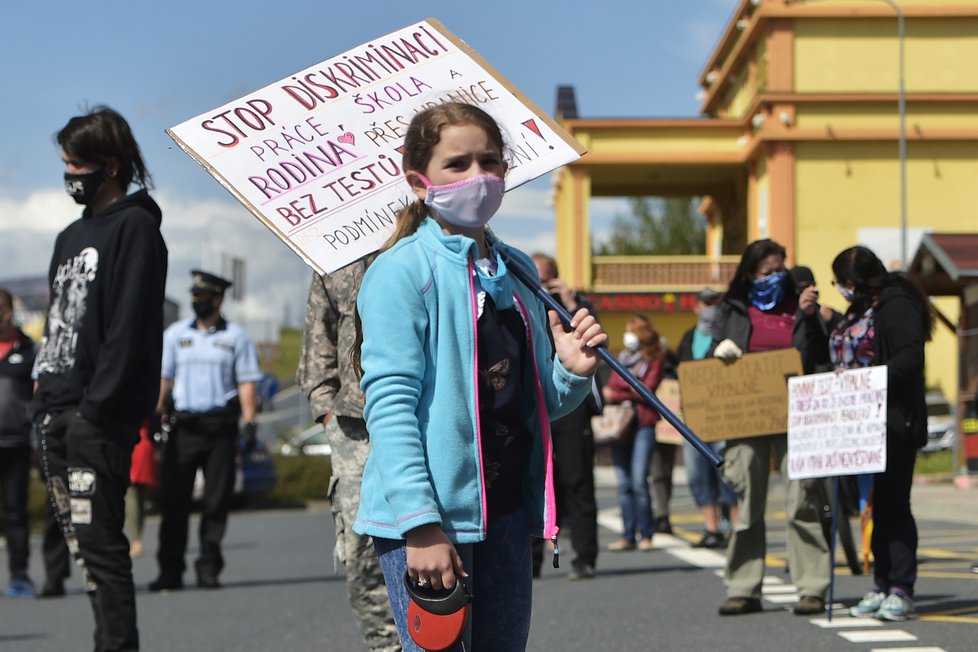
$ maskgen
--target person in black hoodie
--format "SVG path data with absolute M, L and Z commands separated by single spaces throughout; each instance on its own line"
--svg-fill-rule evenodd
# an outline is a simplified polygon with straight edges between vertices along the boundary
M 28 575 L 29 543 L 28 514 L 28 495 L 31 447 L 31 426 L 28 409 L 33 387 L 31 373 L 35 352 L 34 342 L 14 324 L 13 296 L 5 289 L 0 289 L 0 492 L 2 496 L 10 578 L 6 595 L 10 597 L 33 597 L 35 588 Z
M 31 407 L 40 437 L 40 463 L 53 507 L 84 579 L 95 615 L 95 650 L 137 650 L 139 645 L 129 544 L 123 532 L 125 491 L 129 480 L 129 466 L 140 423 L 153 412 L 159 390 L 167 249 L 160 232 L 161 210 L 147 192 L 151 180 L 126 119 L 108 107 L 96 107 L 85 115 L 73 117 L 56 136 L 65 166 L 65 191 L 86 208 L 80 217 L 57 236 L 49 270 L 50 300 L 45 331 L 35 364 L 37 387 Z M 127 196 L 126 192 L 133 181 L 142 189 Z
M 924 346 L 931 336 L 934 321 L 926 295 L 903 273 L 889 273 L 876 255 L 866 247 L 856 246 L 844 250 L 833 261 L 834 284 L 850 305 L 842 322 L 837 325 L 830 338 L 830 352 L 835 369 L 887 365 L 886 471 L 873 475 L 872 501 L 874 524 L 871 543 L 874 560 L 874 587 L 849 613 L 858 617 L 872 616 L 885 621 L 902 621 L 914 616 L 913 593 L 916 579 L 918 534 L 910 503 L 912 480 L 917 450 L 927 443 L 927 412 L 925 399 Z

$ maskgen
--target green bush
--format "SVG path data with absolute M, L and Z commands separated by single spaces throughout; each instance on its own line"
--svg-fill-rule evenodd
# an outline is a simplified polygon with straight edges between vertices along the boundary
M 325 500 L 331 476 L 331 464 L 329 456 L 287 456 L 275 454 L 274 458 L 277 480 L 275 489 L 270 495 L 249 497 L 248 506 L 271 506 L 286 507 L 290 506 L 301 507 L 309 500 Z
M 925 475 L 944 474 L 951 475 L 954 471 L 954 456 L 952 450 L 943 450 L 930 453 L 924 453 L 918 454 L 914 472 L 919 475 Z
M 250 509 L 271 508 L 304 507 L 307 501 L 325 499 L 331 475 L 331 467 L 330 458 L 323 456 L 290 456 L 274 455 L 277 478 L 276 489 L 268 495 L 250 496 L 240 505 Z M 31 530 L 35 532 L 42 532 L 48 513 L 48 501 L 46 489 L 38 474 L 34 471 L 30 480 L 28 506 L 28 517 Z M 4 513 L 0 507 L 0 518 Z

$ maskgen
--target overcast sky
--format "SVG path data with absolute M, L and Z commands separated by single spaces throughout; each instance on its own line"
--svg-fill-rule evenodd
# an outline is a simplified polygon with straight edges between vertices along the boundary
M 87 106 L 105 103 L 128 118 L 156 183 L 153 194 L 164 210 L 162 230 L 171 254 L 167 293 L 188 314 L 189 269 L 202 266 L 220 270 L 223 255 L 247 259 L 246 300 L 226 307 L 229 316 L 244 322 L 256 338 L 273 337 L 283 319 L 294 325 L 302 314 L 311 270 L 170 140 L 163 130 L 358 45 L 427 17 L 434 17 L 471 46 L 539 106 L 553 114 L 557 85 L 574 85 L 581 117 L 688 117 L 698 115 L 697 79 L 737 0 L 664 1 L 634 0 L 469 3 L 432 0 L 422 3 L 306 1 L 140 2 L 111 0 L 89 3 L 52 1 L 7 3 L 0 31 L 1 79 L 4 99 L 0 132 L 0 280 L 46 274 L 55 235 L 81 212 L 62 190 L 62 166 L 52 135 Z M 526 250 L 553 252 L 554 212 L 547 202 L 550 180 L 547 176 L 509 193 L 492 226 L 503 239 Z M 622 205 L 618 200 L 602 200 L 591 207 L 599 230 Z

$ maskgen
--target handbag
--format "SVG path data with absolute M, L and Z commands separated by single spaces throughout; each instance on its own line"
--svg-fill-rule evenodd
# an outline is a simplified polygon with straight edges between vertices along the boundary
M 604 406 L 601 414 L 591 417 L 591 427 L 595 444 L 610 444 L 619 443 L 625 440 L 631 435 L 636 414 L 635 409 L 631 403 L 626 401 L 620 404 L 609 404 Z

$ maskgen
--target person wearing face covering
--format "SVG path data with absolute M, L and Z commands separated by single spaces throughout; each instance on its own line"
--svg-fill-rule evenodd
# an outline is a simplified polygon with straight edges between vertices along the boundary
M 569 332 L 513 271 L 517 265 L 532 276 L 535 266 L 530 257 L 500 240 L 486 225 L 504 200 L 506 147 L 498 124 L 484 110 L 471 105 L 445 102 L 415 113 L 406 131 L 401 167 L 416 199 L 399 212 L 394 234 L 364 276 L 357 298 L 365 418 L 370 438 L 354 532 L 373 537 L 403 651 L 427 649 L 523 651 L 529 638 L 533 587 L 530 536 L 557 541 L 551 421 L 569 413 L 587 396 L 598 360 L 593 347 L 606 345 L 607 335 L 586 308 L 575 311 Z M 472 595 L 469 618 L 458 617 L 438 645 L 421 645 L 412 637 L 426 631 L 409 595 L 456 589 L 461 583 Z
M 836 369 L 853 369 L 885 364 L 887 372 L 886 471 L 871 476 L 873 516 L 871 547 L 874 558 L 874 586 L 850 611 L 851 616 L 901 622 L 914 616 L 913 594 L 917 575 L 917 552 L 918 536 L 910 500 L 916 453 L 927 441 L 927 412 L 925 398 L 925 343 L 930 339 L 934 321 L 927 295 L 904 274 L 888 272 L 882 262 L 867 247 L 855 246 L 842 251 L 833 262 L 834 284 L 849 305 L 844 318 L 834 329 L 829 340 L 832 363 Z
M 95 650 L 137 650 L 139 643 L 129 544 L 124 533 L 124 497 L 130 474 L 130 460 L 141 422 L 152 413 L 158 391 L 167 249 L 160 232 L 161 210 L 146 190 L 152 182 L 128 123 L 119 113 L 100 105 L 84 115 L 72 117 L 56 137 L 65 167 L 65 191 L 84 207 L 82 215 L 57 236 L 49 270 L 49 304 L 44 334 L 34 365 L 36 388 L 31 406 L 39 437 L 38 464 L 46 482 L 52 509 L 85 583 L 95 615 Z M 58 576 L 52 595 L 63 589 Z M 142 189 L 127 195 L 132 182 Z
M 612 454 L 617 479 L 619 504 L 623 523 L 623 530 L 619 539 L 609 544 L 608 550 L 614 552 L 628 551 L 637 548 L 642 551 L 652 551 L 652 537 L 655 530 L 648 479 L 655 446 L 655 425 L 660 416 L 617 372 L 613 372 L 602 391 L 607 404 L 619 404 L 629 400 L 636 407 L 636 417 L 631 435 L 613 445 Z M 623 338 L 623 348 L 618 357 L 620 362 L 654 393 L 662 380 L 665 354 L 660 337 L 650 320 L 639 314 L 629 318 Z
M 705 531 L 694 547 L 711 548 L 722 548 L 726 546 L 726 538 L 720 528 L 720 511 L 725 508 L 729 513 L 731 523 L 736 523 L 738 517 L 736 497 L 728 484 L 724 482 L 719 471 L 712 466 L 709 461 L 690 444 L 685 441 L 683 452 L 689 487 L 694 499 L 703 516 Z M 719 312 L 718 304 L 721 294 L 707 287 L 698 294 L 694 312 L 697 316 L 697 324 L 683 335 L 678 350 L 679 363 L 692 360 L 700 360 L 706 357 L 712 345 L 712 336 Z M 716 452 L 722 455 L 727 442 L 718 441 L 707 443 Z
M 787 436 L 783 433 L 729 440 L 724 456 L 723 476 L 736 493 L 739 509 L 739 518 L 728 543 L 725 576 L 728 599 L 719 608 L 720 615 L 734 616 L 763 610 L 760 601 L 765 567 L 766 542 L 765 513 L 772 454 L 786 484 L 786 503 L 788 566 L 801 598 L 794 608 L 795 615 L 812 615 L 824 612 L 829 579 L 829 547 L 821 529 L 820 516 L 822 504 L 819 479 L 787 480 Z M 786 250 L 768 238 L 747 245 L 721 304 L 713 334 L 712 356 L 732 362 L 745 353 L 775 350 L 793 347 L 800 351 L 804 373 L 812 373 L 825 364 L 828 356 L 827 335 L 821 324 L 817 308 L 817 289 L 812 285 L 799 293 L 785 267 Z
M 162 458 L 162 515 L 158 550 L 159 576 L 148 586 L 151 591 L 182 590 L 189 517 L 194 481 L 198 468 L 202 469 L 205 483 L 199 533 L 199 555 L 195 564 L 197 587 L 208 589 L 219 588 L 219 575 L 225 564 L 220 546 L 225 532 L 234 479 L 236 446 L 239 434 L 245 451 L 253 449 L 256 442 L 257 383 L 261 378 L 256 349 L 247 333 L 238 325 L 225 319 L 219 311 L 230 281 L 204 271 L 193 270 L 191 292 L 194 317 L 176 322 L 164 331 L 161 379 L 157 409 L 169 432 Z

